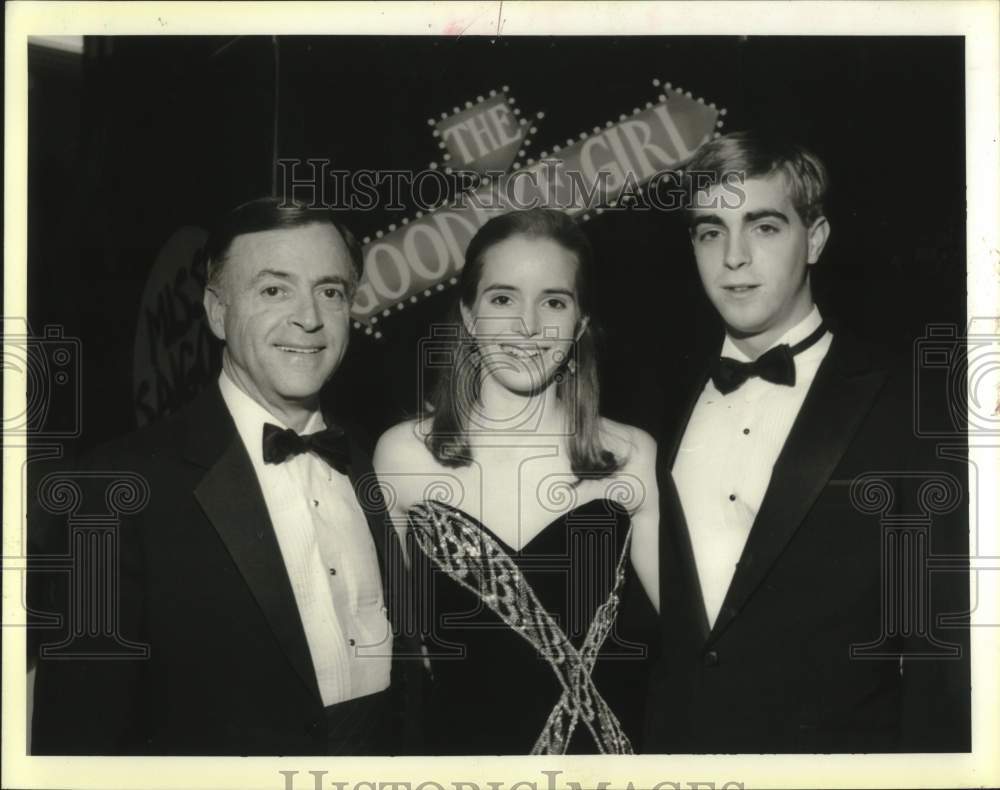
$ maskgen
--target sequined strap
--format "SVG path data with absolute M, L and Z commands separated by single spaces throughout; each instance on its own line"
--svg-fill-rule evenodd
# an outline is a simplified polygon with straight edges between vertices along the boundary
M 577 725 L 581 723 L 589 730 L 600 753 L 632 754 L 632 747 L 618 720 L 594 685 L 591 675 L 598 653 L 613 625 L 617 614 L 632 531 L 630 524 L 616 568 L 616 579 L 608 597 L 598 608 L 578 651 L 538 599 L 533 589 L 522 577 L 517 566 L 495 539 L 462 513 L 438 502 L 426 501 L 411 508 L 408 514 L 417 544 L 436 566 L 458 584 L 476 595 L 506 624 L 534 647 L 549 665 L 562 687 L 562 693 L 533 748 L 531 754 L 564 754 Z

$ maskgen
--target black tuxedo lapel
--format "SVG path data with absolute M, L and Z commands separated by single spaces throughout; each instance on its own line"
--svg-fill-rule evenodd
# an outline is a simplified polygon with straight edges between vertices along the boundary
M 670 466 L 664 461 L 658 476 L 661 527 L 659 536 L 660 600 L 660 618 L 665 623 L 675 623 L 680 616 L 687 624 L 691 638 L 701 643 L 707 639 L 710 629 L 694 556 L 690 535 L 680 499 L 670 471 Z M 667 638 L 673 640 L 681 637 L 671 626 Z
M 664 383 L 675 396 L 668 399 L 657 457 L 658 483 L 660 490 L 660 602 L 661 618 L 672 620 L 681 611 L 699 639 L 703 642 L 711 631 L 704 605 L 704 599 L 697 571 L 689 529 L 672 476 L 672 469 L 690 418 L 708 381 L 716 354 L 685 358 L 679 366 L 686 375 L 672 377 Z
M 675 393 L 673 398 L 668 398 L 667 408 L 663 423 L 659 453 L 668 470 L 673 466 L 685 431 L 699 399 L 710 376 L 717 355 L 685 360 L 685 374 L 667 382 L 668 392 Z
M 252 463 L 217 387 L 213 385 L 210 391 L 200 398 L 185 442 L 187 458 L 209 470 L 193 492 L 209 520 L 218 532 L 260 607 L 271 629 L 295 670 L 309 689 L 319 698 L 319 690 L 304 630 L 279 546 Z
M 773 469 L 771 479 L 709 639 L 713 640 L 721 634 L 757 587 L 796 531 L 828 481 L 886 380 L 886 371 L 873 366 L 865 352 L 850 340 L 835 336 L 828 354 L 822 363 Z

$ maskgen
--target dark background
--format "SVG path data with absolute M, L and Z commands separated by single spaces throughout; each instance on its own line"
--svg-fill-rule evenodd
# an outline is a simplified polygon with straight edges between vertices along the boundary
M 779 131 L 814 149 L 828 165 L 834 183 L 827 206 L 833 234 L 812 281 L 822 312 L 865 338 L 876 338 L 905 354 L 931 323 L 965 324 L 965 188 L 963 40 L 956 37 L 629 37 L 440 38 L 436 37 L 88 37 L 83 56 L 29 47 L 28 318 L 35 332 L 54 324 L 81 341 L 82 434 L 66 446 L 71 455 L 135 427 L 131 371 L 135 328 L 145 279 L 162 244 L 180 225 L 208 226 L 217 214 L 245 200 L 271 193 L 273 157 L 328 157 L 335 169 L 421 169 L 440 155 L 426 119 L 506 84 L 524 112 L 545 111 L 529 157 L 657 98 L 654 76 L 727 108 L 724 131 L 755 127 Z M 660 392 L 670 385 L 670 365 L 687 350 L 717 342 L 719 330 L 700 288 L 680 215 L 636 210 L 609 212 L 585 225 L 600 262 L 598 319 L 607 331 L 602 365 L 605 414 L 655 429 Z M 443 315 L 454 294 L 448 289 L 384 321 L 381 341 L 355 331 L 346 363 L 331 385 L 374 435 L 418 407 L 418 342 Z M 360 238 L 414 213 L 358 212 L 347 220 Z

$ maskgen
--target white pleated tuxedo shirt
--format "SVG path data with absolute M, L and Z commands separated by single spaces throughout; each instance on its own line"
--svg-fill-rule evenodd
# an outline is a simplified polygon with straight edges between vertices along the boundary
M 814 344 L 794 357 L 796 376 L 795 386 L 777 385 L 754 376 L 735 391 L 723 396 L 710 379 L 699 397 L 685 431 L 672 469 L 687 523 L 709 623 L 714 624 L 768 486 L 774 466 L 819 367 L 833 340 L 828 331 Z M 813 333 L 823 321 L 815 305 L 809 315 L 770 346 L 785 344 L 793 346 Z M 727 335 L 720 354 L 745 362 L 751 361 Z
M 369 527 L 350 480 L 313 453 L 303 453 L 278 464 L 266 464 L 263 459 L 262 435 L 265 422 L 288 427 L 236 386 L 224 371 L 218 380 L 223 397 L 251 459 L 278 542 L 306 637 L 324 706 L 382 691 L 389 686 L 392 638 L 385 611 L 378 559 Z M 311 433 L 325 428 L 321 414 L 314 413 L 302 433 Z

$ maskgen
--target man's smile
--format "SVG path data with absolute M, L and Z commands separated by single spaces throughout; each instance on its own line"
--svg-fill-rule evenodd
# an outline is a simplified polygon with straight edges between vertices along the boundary
M 757 284 L 745 283 L 747 284 L 734 284 L 721 286 L 726 293 L 736 297 L 746 296 L 753 293 L 761 285 Z
M 315 354 L 319 353 L 325 349 L 325 346 L 308 346 L 285 344 L 275 344 L 275 348 L 285 352 L 299 354 Z

